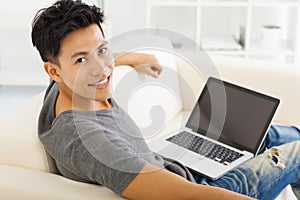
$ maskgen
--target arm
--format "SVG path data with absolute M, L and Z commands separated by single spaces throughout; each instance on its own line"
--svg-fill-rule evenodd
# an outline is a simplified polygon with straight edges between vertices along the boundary
M 252 199 L 252 198 L 220 188 L 209 186 L 202 185 L 190 182 L 179 176 L 168 171 L 154 166 L 147 163 L 142 170 L 133 181 L 129 184 L 127 188 L 123 191 L 122 196 L 129 199 L 136 199 L 151 200 L 155 199 L 170 200 L 182 199 L 186 200 L 211 199 L 216 200 L 218 199 L 223 200 L 227 199 L 232 200 L 248 200 Z
M 162 68 L 159 63 L 155 56 L 147 54 L 141 53 L 117 53 L 119 54 L 114 54 L 115 64 L 115 66 L 122 65 L 129 65 L 131 66 L 136 70 L 140 72 L 144 73 L 155 78 L 159 78 L 158 77 L 162 71 Z

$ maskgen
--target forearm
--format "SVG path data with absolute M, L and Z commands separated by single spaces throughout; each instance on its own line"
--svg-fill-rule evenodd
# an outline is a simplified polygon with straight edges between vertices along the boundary
M 116 53 L 112 56 L 114 56 L 114 60 L 115 66 L 126 65 L 134 66 L 133 65 L 132 63 L 134 62 L 133 58 L 133 54 L 131 53 Z
M 246 196 L 223 189 L 210 186 L 207 186 L 194 183 L 188 181 L 183 178 L 164 169 L 160 169 L 154 166 L 148 164 L 144 167 L 142 171 L 129 185 L 121 195 L 129 199 L 133 199 L 152 200 L 152 199 L 171 200 L 199 200 L 207 199 L 218 200 L 248 200 L 252 198 Z
M 155 78 L 158 78 L 162 71 L 162 67 L 159 63 L 155 56 L 153 55 L 143 53 L 125 52 L 126 53 L 122 53 L 114 54 L 114 58 L 115 66 L 124 65 L 129 65 L 139 72 L 144 73 Z
M 190 186 L 189 190 L 192 191 L 189 197 L 189 199 L 198 200 L 202 199 L 219 200 L 226 200 L 224 199 L 233 200 L 249 200 L 253 199 L 249 197 L 244 195 L 220 188 L 216 187 L 203 185 L 195 184 L 193 185 L 195 186 Z

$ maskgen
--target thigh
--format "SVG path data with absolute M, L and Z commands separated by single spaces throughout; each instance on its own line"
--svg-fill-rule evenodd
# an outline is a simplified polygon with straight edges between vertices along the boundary
M 229 172 L 216 181 L 207 181 L 208 184 L 214 186 L 221 187 L 259 199 L 274 199 L 287 185 L 292 183 L 297 184 L 299 183 L 300 175 L 299 176 L 300 164 L 300 141 L 286 144 L 274 149 L 281 151 L 280 156 L 283 165 L 276 165 L 274 160 L 272 160 L 272 155 L 269 150 L 265 152 Z

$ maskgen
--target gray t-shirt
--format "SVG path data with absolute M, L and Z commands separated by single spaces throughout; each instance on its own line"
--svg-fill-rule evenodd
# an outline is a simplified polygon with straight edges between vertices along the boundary
M 107 187 L 120 195 L 123 191 L 147 163 L 169 170 L 194 182 L 193 176 L 184 166 L 177 162 L 160 156 L 150 151 L 139 129 L 134 122 L 125 111 L 120 108 L 113 98 L 108 99 L 113 108 L 94 111 L 90 111 L 68 110 L 55 117 L 55 103 L 59 93 L 57 84 L 52 81 L 47 90 L 45 95 L 44 104 L 39 117 L 39 137 L 46 150 L 54 160 L 59 171 L 62 175 L 68 178 L 79 181 L 99 184 Z

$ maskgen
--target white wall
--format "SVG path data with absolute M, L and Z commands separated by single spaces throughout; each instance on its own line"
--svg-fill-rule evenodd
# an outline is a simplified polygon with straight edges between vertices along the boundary
M 144 28 L 146 27 L 146 5 L 147 1 L 145 0 L 105 0 L 104 3 L 104 13 L 106 17 L 106 22 L 107 26 L 106 31 L 108 37 L 111 37 L 124 32 L 130 31 L 135 29 Z
M 17 109 L 27 102 L 34 96 L 46 88 L 43 86 L 29 86 L 13 85 L 20 79 L 27 76 L 29 80 L 35 80 L 41 78 L 41 75 L 48 82 L 48 78 L 43 70 L 42 62 L 36 49 L 33 48 L 31 42 L 31 23 L 37 11 L 52 4 L 55 0 L 0 0 L 0 118 L 6 117 L 10 113 Z M 98 0 L 83 0 L 90 4 L 97 4 Z M 13 73 L 7 73 L 7 71 L 11 71 Z M 1 80 L 5 77 L 5 81 Z
M 10 0 L 0 0 L 0 27 L 26 28 L 30 28 L 31 22 L 33 18 L 39 9 L 46 7 L 50 5 L 56 1 L 57 0 L 20 0 L 16 1 Z M 95 4 L 97 5 L 98 0 L 82 0 L 85 2 Z
M 34 0 L 18 1 L 0 0 L 1 7 L 0 8 L 0 25 L 1 27 L 14 28 L 26 28 L 30 27 L 31 22 L 36 13 L 39 9 L 48 5 L 52 3 L 54 1 L 52 0 Z
M 50 6 L 56 0 L 20 0 L 16 1 L 8 0 L 0 0 L 0 56 L 0 69 L 16 69 L 23 68 L 37 69 L 36 66 L 39 65 L 41 69 L 42 63 L 37 50 L 32 47 L 31 40 L 31 24 L 34 17 L 38 11 L 42 8 Z M 98 0 L 85 0 L 85 2 L 90 3 L 97 4 Z
M 20 68 L 26 68 L 35 69 L 39 70 L 38 65 L 42 68 L 40 59 L 38 54 L 35 49 L 33 49 L 30 36 L 31 22 L 34 17 L 36 12 L 41 8 L 50 4 L 53 1 L 47 0 L 39 0 L 17 1 L 0 0 L 0 45 L 0 69 L 13 70 Z

